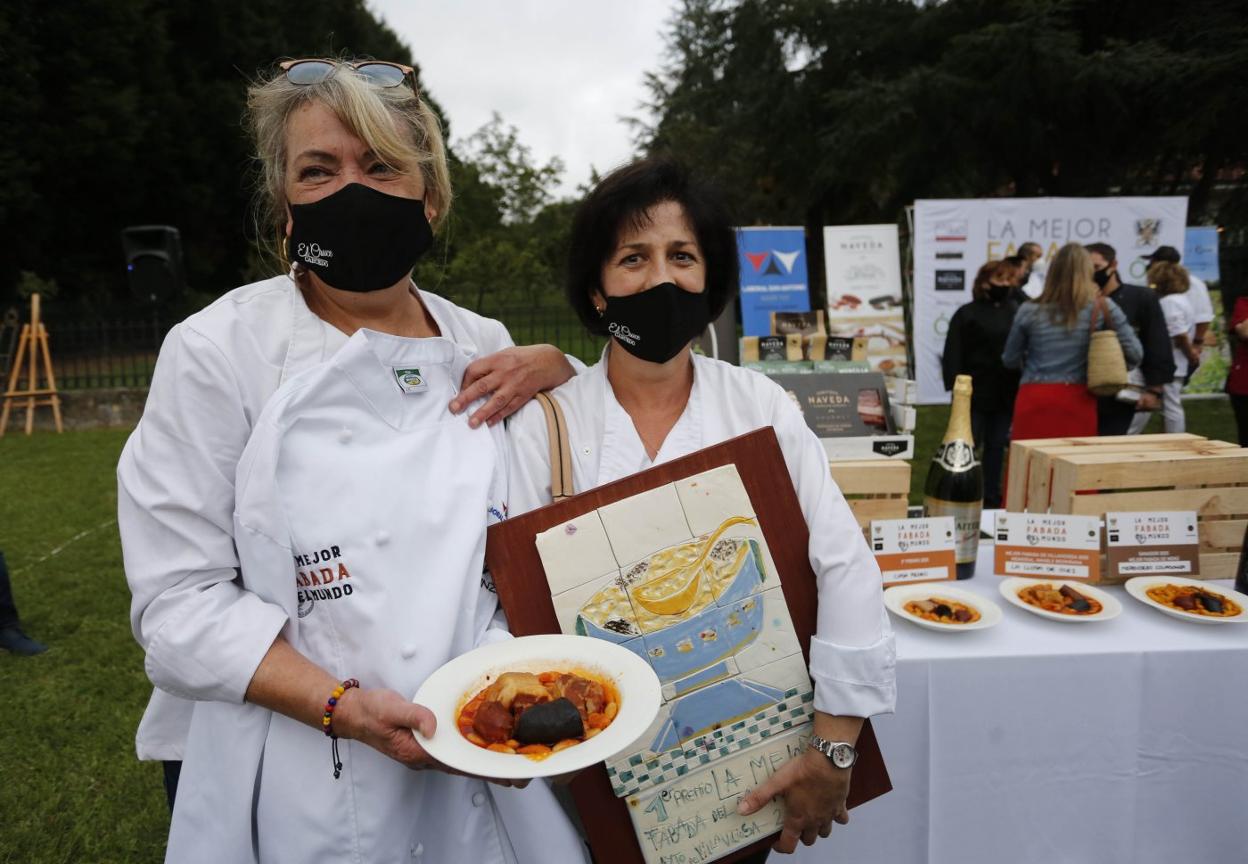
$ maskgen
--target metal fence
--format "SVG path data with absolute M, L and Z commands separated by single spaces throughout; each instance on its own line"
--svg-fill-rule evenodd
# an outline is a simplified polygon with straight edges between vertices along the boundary
M 152 318 L 145 320 L 46 320 L 51 352 L 58 388 L 66 390 L 117 388 L 144 388 L 149 385 L 161 342 L 174 322 Z M 597 358 L 605 341 L 587 333 L 570 309 L 553 306 L 486 310 L 484 314 L 503 321 L 517 344 L 549 343 L 592 364 Z M 14 315 L 0 322 L 0 388 L 7 384 L 20 327 Z

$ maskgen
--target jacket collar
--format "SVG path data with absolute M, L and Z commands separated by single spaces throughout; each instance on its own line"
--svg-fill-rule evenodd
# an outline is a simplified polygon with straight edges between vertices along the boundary
M 291 322 L 291 332 L 280 380 L 281 383 L 326 359 L 325 342 L 325 331 L 326 323 L 310 310 L 296 281 L 294 267 L 288 274 Z M 453 331 L 441 305 L 431 301 L 435 296 L 420 291 L 414 283 L 409 281 L 410 289 L 417 295 L 443 337 L 460 344 L 464 343 L 464 334 Z M 466 345 L 472 351 L 476 351 L 475 345 Z

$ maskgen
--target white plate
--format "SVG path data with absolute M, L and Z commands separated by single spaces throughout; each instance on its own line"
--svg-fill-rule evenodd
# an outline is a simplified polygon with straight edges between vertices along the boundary
M 1108 593 L 1091 585 L 1075 580 L 1010 577 L 1003 580 L 999 586 L 1001 594 L 1007 601 L 1016 606 L 1038 616 L 1065 622 L 1084 622 L 1109 620 L 1118 616 L 1122 610 L 1120 601 Z M 1092 615 L 1069 615 L 1050 611 L 1027 603 L 1017 595 L 1020 590 L 1035 584 L 1050 584 L 1060 590 L 1061 586 L 1068 584 L 1083 595 L 1095 600 L 1102 605 L 1101 611 Z
M 1003 617 L 999 607 L 990 600 L 972 591 L 956 587 L 951 582 L 930 582 L 893 586 L 884 591 L 884 602 L 889 611 L 901 618 L 922 627 L 943 632 L 977 630 L 995 626 Z M 978 610 L 981 616 L 978 621 L 966 624 L 947 624 L 925 620 L 904 610 L 905 603 L 917 599 L 925 599 L 930 597 L 945 597 L 961 602 Z
M 1139 576 L 1128 580 L 1125 584 L 1127 592 L 1136 599 L 1168 615 L 1185 621 L 1210 624 L 1235 623 L 1248 623 L 1248 596 L 1235 591 L 1210 584 L 1204 581 L 1174 576 Z M 1220 618 L 1188 613 L 1171 608 L 1148 597 L 1146 592 L 1150 588 L 1166 584 L 1198 587 L 1210 593 L 1233 600 L 1242 610 L 1238 616 Z
M 661 686 L 657 675 L 642 658 L 625 648 L 598 638 L 566 635 L 541 635 L 513 639 L 486 645 L 460 656 L 433 672 L 412 699 L 433 711 L 437 722 L 435 734 L 428 739 L 414 730 L 417 739 L 433 758 L 459 771 L 482 777 L 504 779 L 526 779 L 571 773 L 613 757 L 638 739 L 652 724 L 661 704 Z M 619 695 L 619 712 L 609 726 L 593 738 L 537 761 L 518 754 L 493 753 L 472 743 L 461 735 L 456 722 L 459 708 L 504 672 L 576 671 L 580 669 L 613 683 Z

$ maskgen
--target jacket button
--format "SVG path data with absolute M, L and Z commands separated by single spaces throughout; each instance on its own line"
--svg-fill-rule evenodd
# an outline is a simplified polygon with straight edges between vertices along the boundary
M 373 537 L 373 541 L 376 546 L 385 546 L 390 540 L 390 536 L 388 532 L 384 530 L 378 530 Z
M 411 659 L 417 654 L 417 649 L 415 645 L 411 643 L 408 643 L 403 645 L 400 652 L 403 659 Z
M 419 860 L 423 855 L 423 844 L 417 843 L 415 846 L 411 847 L 411 858 L 414 860 Z
M 486 797 L 484 792 L 477 792 L 472 795 L 472 804 L 476 807 L 480 807 L 484 805 Z
M 341 444 L 349 444 L 353 437 L 353 431 L 349 428 L 343 427 L 338 434 L 338 439 Z

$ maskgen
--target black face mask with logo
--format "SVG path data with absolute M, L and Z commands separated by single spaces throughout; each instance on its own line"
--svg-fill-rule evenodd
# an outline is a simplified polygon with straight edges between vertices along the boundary
M 621 297 L 608 297 L 603 315 L 609 331 L 617 343 L 634 356 L 649 362 L 664 363 L 676 356 L 691 340 L 705 329 L 710 320 L 709 299 L 705 291 L 694 294 L 669 281 L 638 293 Z
M 1094 270 L 1093 275 L 1093 279 L 1099 288 L 1104 289 L 1110 280 L 1111 276 L 1111 269 L 1107 267 L 1099 270 Z
M 355 292 L 370 292 L 390 287 L 408 275 L 415 264 L 433 244 L 433 233 L 425 214 L 423 201 L 386 194 L 359 183 L 352 183 L 314 203 L 290 205 L 293 225 L 288 248 L 291 260 L 314 272 L 328 285 L 336 289 Z

